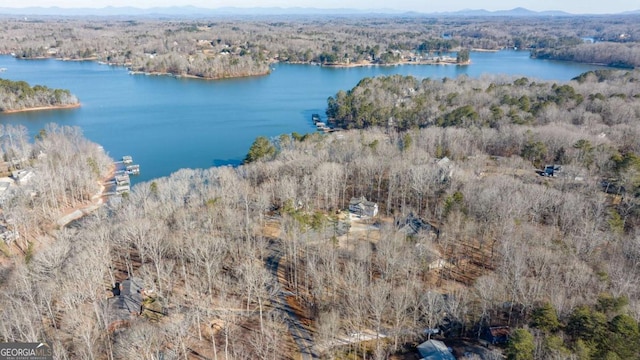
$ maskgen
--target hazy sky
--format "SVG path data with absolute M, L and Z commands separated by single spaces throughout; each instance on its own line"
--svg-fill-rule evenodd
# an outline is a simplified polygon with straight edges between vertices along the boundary
M 300 7 L 333 8 L 377 9 L 384 8 L 425 12 L 453 11 L 464 9 L 472 9 L 503 10 L 522 7 L 537 11 L 544 10 L 561 10 L 573 13 L 615 13 L 630 10 L 640 10 L 640 0 L 487 0 L 483 1 L 473 0 L 397 0 L 393 1 L 385 0 L 226 0 L 18 0 L 0 0 L 0 7 L 23 7 L 36 6 L 83 7 L 92 8 L 110 6 L 131 6 L 143 8 L 188 5 L 210 8 L 230 6 L 241 7 Z

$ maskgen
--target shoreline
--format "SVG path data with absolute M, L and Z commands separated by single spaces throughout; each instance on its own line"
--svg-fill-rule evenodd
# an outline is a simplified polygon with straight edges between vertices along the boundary
M 344 64 L 339 63 L 335 64 L 325 64 L 309 62 L 287 62 L 289 61 L 276 62 L 281 64 L 304 65 L 319 66 L 329 68 L 345 68 L 368 67 L 391 67 L 395 66 L 416 65 L 414 66 L 423 65 L 448 65 L 446 66 L 455 65 L 462 66 L 471 65 L 472 61 L 470 60 L 466 62 L 458 63 L 454 61 L 404 61 L 393 63 L 386 63 L 384 64 L 367 62 L 363 62 Z
M 375 66 L 386 67 L 410 65 L 449 65 L 465 66 L 473 64 L 471 60 L 462 63 L 458 63 L 453 59 L 449 59 L 438 61 L 433 60 L 411 61 L 406 60 L 393 63 L 387 63 L 383 64 L 368 62 L 324 64 L 314 62 L 296 61 L 281 61 L 273 59 L 269 62 L 269 69 L 261 73 L 244 75 L 230 76 L 205 77 L 188 74 L 177 74 L 166 72 L 132 70 L 125 64 L 103 62 L 97 57 L 73 59 L 69 58 L 49 57 L 31 57 L 24 60 L 52 59 L 62 61 L 74 61 L 78 62 L 85 61 L 89 61 L 96 62 L 103 65 L 123 67 L 128 70 L 129 75 L 166 76 L 180 78 L 206 80 L 214 80 L 237 79 L 270 75 L 272 71 L 271 65 L 276 63 L 289 64 L 318 66 L 330 68 L 344 68 L 371 67 Z M 496 52 L 501 50 L 492 50 L 472 49 L 472 51 L 485 52 Z
M 474 52 L 483 52 L 492 53 L 502 51 L 502 49 L 489 49 L 477 48 L 473 48 L 469 51 Z
M 617 66 L 609 64 L 604 63 L 592 62 L 577 62 L 572 60 L 568 60 L 552 58 L 542 58 L 534 56 L 530 56 L 532 59 L 546 61 L 554 61 L 568 63 L 575 63 L 579 64 L 599 66 L 613 69 L 614 70 L 634 70 L 640 67 L 630 66 L 632 67 Z
M 177 78 L 195 79 L 202 80 L 216 80 L 237 79 L 253 77 L 268 76 L 271 72 L 271 70 L 268 70 L 262 73 L 254 74 L 242 75 L 234 76 L 204 77 L 187 74 L 176 74 L 164 72 L 154 72 L 136 71 L 130 70 L 127 72 L 131 75 L 136 75 L 159 76 L 167 76 Z
M 96 61 L 96 63 L 99 59 L 96 55 L 95 57 L 83 58 L 71 58 L 67 57 L 59 58 L 54 58 L 61 61 L 79 62 L 90 61 Z
M 70 109 L 79 108 L 81 105 L 81 103 L 75 103 L 77 104 L 59 105 L 43 106 L 20 109 L 17 109 L 0 111 L 0 114 L 10 114 L 26 112 L 40 111 L 53 110 Z
M 470 60 L 462 63 L 458 63 L 454 61 L 438 61 L 440 62 L 432 61 L 405 61 L 394 63 L 383 64 L 371 63 L 362 63 L 340 64 L 318 64 L 323 67 L 334 68 L 343 68 L 366 67 L 371 67 L 375 66 L 386 67 L 398 66 L 411 65 L 457 65 L 462 66 L 471 64 Z

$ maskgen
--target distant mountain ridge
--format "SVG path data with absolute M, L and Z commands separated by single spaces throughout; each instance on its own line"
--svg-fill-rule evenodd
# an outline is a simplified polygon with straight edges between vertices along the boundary
M 360 9 L 338 8 L 331 9 L 311 8 L 293 7 L 289 8 L 273 7 L 264 7 L 244 8 L 232 7 L 210 8 L 203 8 L 192 6 L 179 6 L 146 8 L 128 7 L 117 7 L 110 6 L 102 8 L 77 8 L 43 7 L 12 8 L 0 7 L 0 14 L 5 15 L 22 15 L 85 16 L 154 16 L 158 15 L 169 16 L 187 16 L 200 17 L 204 16 L 229 15 L 257 16 L 266 15 L 347 15 L 379 13 L 384 14 L 400 14 L 405 12 L 391 9 L 361 10 Z
M 467 9 L 450 12 L 434 12 L 430 13 L 389 9 L 367 9 L 335 8 L 329 9 L 301 7 L 262 7 L 242 8 L 236 7 L 204 8 L 192 6 L 179 6 L 146 8 L 109 6 L 102 8 L 72 8 L 50 7 L 30 7 L 18 8 L 0 7 L 0 15 L 41 16 L 165 16 L 182 17 L 225 16 L 238 15 L 243 16 L 286 15 L 358 15 L 377 14 L 423 16 L 514 16 L 518 17 L 545 16 L 569 16 L 580 15 L 557 10 L 543 11 L 535 11 L 520 7 L 509 10 L 502 10 L 492 11 L 481 9 Z M 640 10 L 622 12 L 620 15 L 629 15 L 640 14 Z
M 541 11 L 539 12 L 520 7 L 509 10 L 504 10 L 490 11 L 482 9 L 475 10 L 471 9 L 467 9 L 454 12 L 450 12 L 442 13 L 448 15 L 471 16 L 567 16 L 578 15 L 558 10 Z

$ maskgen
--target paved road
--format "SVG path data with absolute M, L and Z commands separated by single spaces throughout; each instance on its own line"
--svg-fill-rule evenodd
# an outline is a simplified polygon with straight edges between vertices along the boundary
M 279 250 L 272 248 L 270 256 L 267 260 L 266 265 L 274 276 L 274 282 L 273 286 L 277 289 L 276 299 L 274 301 L 274 307 L 278 310 L 282 312 L 290 333 L 296 344 L 303 360 L 319 359 L 320 358 L 314 349 L 314 343 L 312 334 L 302 323 L 297 315 L 289 305 L 286 299 L 290 293 L 284 290 L 284 287 L 279 283 L 278 271 L 282 255 Z

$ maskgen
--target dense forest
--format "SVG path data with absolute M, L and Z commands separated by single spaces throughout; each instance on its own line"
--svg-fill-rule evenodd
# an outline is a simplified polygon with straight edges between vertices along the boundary
M 572 46 L 565 46 L 541 49 L 532 51 L 532 56 L 541 59 L 549 59 L 587 63 L 601 64 L 614 67 L 625 68 L 633 68 L 640 67 L 640 45 L 637 43 L 596 42 L 597 43 L 583 43 Z
M 0 79 L 0 112 L 8 112 L 25 110 L 37 108 L 49 108 L 74 106 L 79 104 L 78 100 L 69 90 L 61 89 L 51 89 L 45 86 L 40 85 L 36 85 L 32 87 L 27 83 L 23 81 L 13 81 L 4 79 Z
M 419 80 L 413 77 L 395 76 L 363 79 L 350 91 L 341 91 L 328 99 L 327 115 L 331 123 L 343 128 L 362 128 L 372 126 L 380 126 L 405 130 L 418 127 L 437 126 L 445 127 L 449 126 L 498 128 L 511 125 L 524 125 L 539 126 L 553 122 L 584 126 L 593 128 L 633 123 L 640 112 L 640 91 L 637 85 L 640 77 L 638 72 L 615 72 L 611 70 L 599 70 L 581 75 L 569 83 L 539 82 L 534 79 L 487 76 L 477 79 L 462 76 L 455 79 L 429 79 Z
M 304 16 L 286 18 L 282 16 L 171 20 L 160 20 L 145 18 L 126 19 L 98 18 L 89 20 L 82 18 L 0 18 L 0 52 L 24 59 L 51 57 L 72 60 L 93 60 L 129 67 L 132 71 L 159 73 L 207 78 L 220 78 L 268 74 L 272 62 L 308 63 L 344 66 L 409 63 L 437 63 L 457 57 L 448 53 L 476 49 L 486 50 L 513 49 L 530 50 L 535 57 L 633 67 L 638 66 L 640 23 L 638 15 L 555 17 L 448 17 L 371 15 L 322 17 Z M 591 39 L 596 44 L 586 44 L 584 39 Z
M 353 89 L 329 99 L 327 112 L 342 126 L 364 128 L 325 134 L 294 134 L 256 140 L 242 166 L 180 171 L 173 175 L 142 184 L 72 226 L 53 231 L 50 224 L 65 208 L 96 190 L 90 184 L 105 173 L 108 163 L 98 147 L 83 140 L 77 130 L 51 126 L 32 143 L 3 142 L 3 153 L 25 152 L 42 180 L 6 199 L 1 206 L 4 217 L 27 219 L 19 233 L 26 235 L 1 247 L 0 336 L 1 341 L 50 341 L 57 358 L 130 359 L 165 358 L 258 359 L 295 359 L 304 348 L 323 358 L 383 359 L 415 351 L 415 344 L 429 337 L 424 330 L 438 328 L 440 339 L 475 342 L 489 326 L 509 326 L 511 342 L 482 351 L 487 359 L 639 359 L 640 282 L 639 203 L 640 146 L 638 72 L 600 71 L 587 73 L 568 83 L 551 83 L 522 78 L 495 77 L 422 80 L 397 76 L 364 80 Z M 122 318 L 114 309 L 114 285 L 132 277 L 140 279 L 146 294 L 135 316 Z M 347 215 L 350 199 L 363 197 L 379 205 L 379 215 L 369 218 Z M 546 164 L 561 166 L 552 177 L 543 171 Z M 461 359 L 478 359 L 478 354 L 455 353 Z

